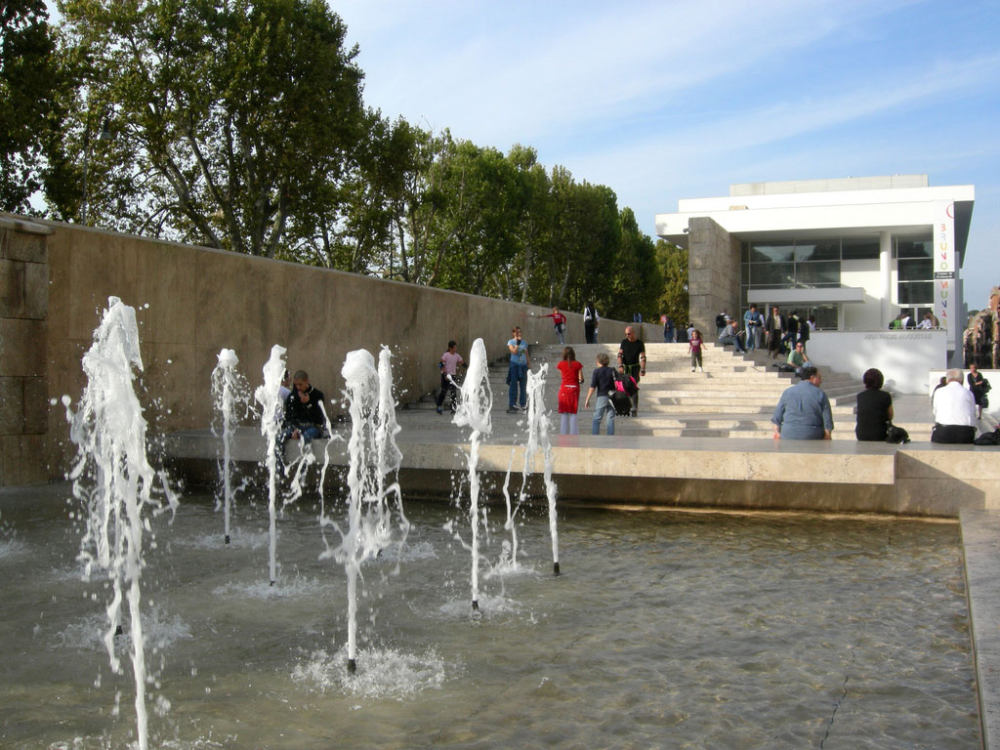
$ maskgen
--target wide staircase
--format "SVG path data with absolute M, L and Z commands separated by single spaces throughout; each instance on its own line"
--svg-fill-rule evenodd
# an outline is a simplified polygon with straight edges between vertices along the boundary
M 692 372 L 687 344 L 646 343 L 647 373 L 640 381 L 639 409 L 637 417 L 615 417 L 616 434 L 673 437 L 769 437 L 773 435 L 772 414 L 782 392 L 798 380 L 791 374 L 779 372 L 765 350 L 743 355 L 715 344 L 706 344 L 703 354 L 703 372 Z M 856 395 L 863 387 L 857 378 L 819 366 L 823 379 L 822 387 L 831 401 L 834 423 L 833 438 L 855 440 L 854 432 Z M 554 430 L 558 431 L 557 397 L 560 375 L 556 365 L 561 360 L 563 347 L 559 345 L 531 346 L 532 371 L 537 371 L 540 364 L 548 364 L 544 402 L 552 413 Z M 579 425 L 581 434 L 590 434 L 593 409 L 583 410 L 583 403 L 598 353 L 606 352 L 614 366 L 619 344 L 615 343 L 574 345 L 577 360 L 583 364 L 585 381 L 581 391 Z M 499 360 L 490 366 L 490 382 L 494 397 L 493 421 L 516 421 L 522 415 L 507 413 L 506 364 Z M 410 408 L 434 409 L 433 397 L 426 397 Z M 927 426 L 896 421 L 915 435 Z

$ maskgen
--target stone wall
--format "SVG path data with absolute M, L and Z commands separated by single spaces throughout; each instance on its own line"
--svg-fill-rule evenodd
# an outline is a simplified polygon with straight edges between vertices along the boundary
M 48 416 L 45 357 L 47 336 L 48 290 L 48 268 L 46 242 L 50 229 L 34 223 L 0 217 L 0 486 L 44 481 L 48 474 L 44 462 Z
M 715 318 L 721 311 L 740 319 L 740 244 L 720 225 L 711 218 L 702 217 L 689 220 L 689 275 L 690 316 L 694 326 L 700 330 L 707 341 L 714 341 L 716 337 Z
M 3 341 L 8 343 L 3 359 L 4 468 L 0 485 L 62 478 L 70 451 L 64 407 L 48 404 L 65 394 L 77 401 L 84 386 L 80 363 L 111 295 L 136 308 L 144 366 L 140 395 L 152 433 L 209 426 L 211 419 L 210 376 L 222 347 L 236 350 L 240 370 L 255 388 L 273 344 L 286 346 L 288 369 L 305 369 L 337 413 L 343 382 L 339 374 L 347 351 L 364 347 L 376 355 L 383 344 L 391 348 L 397 397 L 404 405 L 439 387 L 438 361 L 449 339 L 458 340 L 460 353 L 467 354 L 474 338 L 483 337 L 490 359 L 502 358 L 512 325 L 521 325 L 528 342 L 552 343 L 555 337 L 548 309 L 329 270 L 51 222 L 28 223 L 9 215 L 0 215 L 10 239 L 4 243 Z M 567 313 L 569 342 L 584 341 L 582 314 Z M 623 330 L 624 324 L 606 320 L 607 332 Z

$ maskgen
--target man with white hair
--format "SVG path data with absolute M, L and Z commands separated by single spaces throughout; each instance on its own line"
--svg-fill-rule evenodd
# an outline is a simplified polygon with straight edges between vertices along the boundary
M 962 372 L 957 369 L 947 370 L 945 386 L 935 390 L 932 399 L 934 422 L 931 435 L 931 441 L 937 443 L 972 444 L 976 436 L 976 407 L 973 394 L 963 386 Z

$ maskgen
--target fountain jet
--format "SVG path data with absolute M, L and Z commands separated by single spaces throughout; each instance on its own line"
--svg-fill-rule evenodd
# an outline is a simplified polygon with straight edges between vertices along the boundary
M 75 414 L 71 411 L 69 396 L 62 397 L 70 425 L 70 438 L 78 447 L 78 456 L 67 478 L 73 481 L 73 495 L 83 503 L 84 534 L 79 555 L 88 578 L 95 569 L 106 573 L 111 583 L 111 600 L 106 609 L 110 624 L 104 639 L 113 672 L 122 672 L 115 646 L 115 634 L 121 632 L 121 607 L 123 598 L 128 599 L 138 746 L 142 750 L 148 747 L 145 650 L 140 604 L 140 580 L 143 567 L 143 532 L 149 530 L 149 521 L 143 511 L 162 512 L 163 504 L 152 496 L 155 473 L 146 456 L 146 422 L 133 387 L 135 372 L 143 370 L 135 309 L 110 296 L 92 345 L 81 361 L 88 381 Z M 176 497 L 168 490 L 166 496 L 171 509 L 176 508 Z
M 472 343 L 469 366 L 460 393 L 460 402 L 452 421 L 458 426 L 471 428 L 470 445 L 467 463 L 469 475 L 470 498 L 471 550 L 472 557 L 471 584 L 472 610 L 478 612 L 478 572 L 479 552 L 478 548 L 479 502 L 480 485 L 478 471 L 479 448 L 482 436 L 492 434 L 491 418 L 492 400 L 485 345 L 480 337 Z

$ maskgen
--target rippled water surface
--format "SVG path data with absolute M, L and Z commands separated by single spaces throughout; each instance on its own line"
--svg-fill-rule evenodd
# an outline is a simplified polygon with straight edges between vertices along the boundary
M 357 675 L 345 673 L 345 576 L 339 565 L 318 557 L 324 548 L 312 501 L 287 509 L 279 523 L 277 586 L 268 586 L 267 506 L 242 504 L 235 510 L 231 545 L 222 545 L 222 515 L 204 497 L 187 499 L 173 520 L 158 517 L 143 583 L 147 661 L 155 676 L 150 703 L 151 747 L 206 748 L 660 747 L 695 748 L 978 748 L 980 742 L 957 525 L 915 522 L 560 508 L 560 577 L 553 577 L 544 504 L 528 510 L 520 526 L 519 568 L 496 573 L 503 537 L 500 507 L 490 507 L 478 617 L 469 608 L 469 560 L 467 521 L 453 505 L 408 502 L 412 528 L 406 547 L 365 566 Z M 120 638 L 125 673 L 112 675 L 102 642 L 104 588 L 97 582 L 84 583 L 75 559 L 80 537 L 64 502 L 0 493 L 0 570 L 4 659 L 0 660 L 0 746 L 7 748 L 126 748 L 135 723 L 127 634 Z

